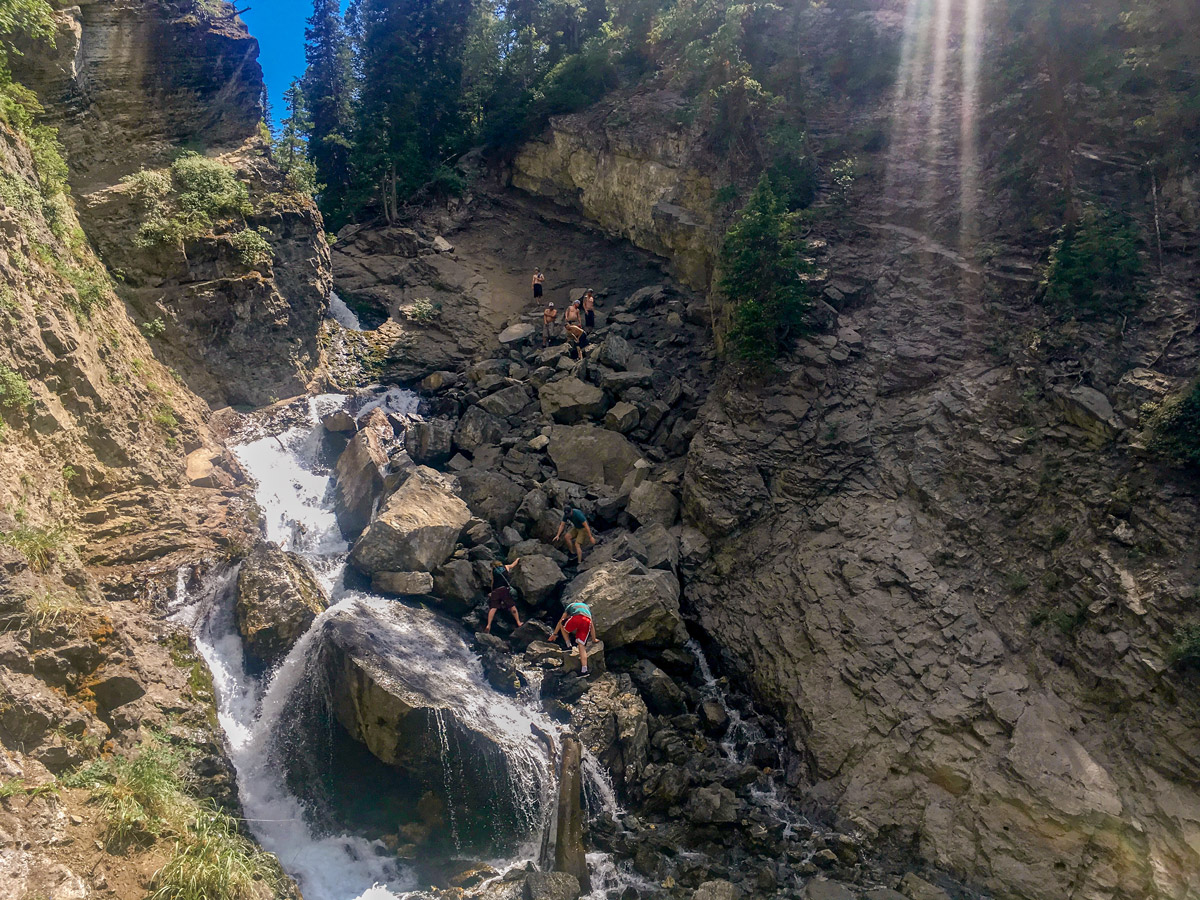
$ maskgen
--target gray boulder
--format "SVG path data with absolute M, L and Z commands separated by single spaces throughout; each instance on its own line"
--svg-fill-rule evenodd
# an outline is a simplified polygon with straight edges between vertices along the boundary
M 507 418 L 517 414 L 532 402 L 532 397 L 526 388 L 520 385 L 513 385 L 488 396 L 482 399 L 478 405 L 490 414 L 500 418 Z
M 558 479 L 585 485 L 604 483 L 617 489 L 641 457 L 634 445 L 616 432 L 590 425 L 563 426 L 557 425 L 552 428 L 548 452 L 558 471 Z
M 562 599 L 564 604 L 579 600 L 588 604 L 592 612 L 597 635 L 611 649 L 632 645 L 663 647 L 683 645 L 687 639 L 679 607 L 679 582 L 672 573 L 661 570 L 650 570 L 632 560 L 610 562 L 587 571 L 575 578 L 565 591 Z
M 683 692 L 671 677 L 648 660 L 640 660 L 633 667 L 630 673 L 633 680 L 651 712 L 661 716 L 674 716 L 686 712 L 686 698 Z
M 623 401 L 615 405 L 606 413 L 604 423 L 605 428 L 622 434 L 626 434 L 635 429 L 639 423 L 640 417 L 639 409 L 633 404 Z
M 474 515 L 485 520 L 498 532 L 511 524 L 526 494 L 523 489 L 501 473 L 478 468 L 472 468 L 458 473 L 461 496 Z
M 464 615 L 472 609 L 481 591 L 472 563 L 465 559 L 452 559 L 434 571 L 433 593 L 439 605 L 453 614 Z
M 573 377 L 567 377 L 560 381 L 547 383 L 539 389 L 539 396 L 542 412 L 556 422 L 563 424 L 572 424 L 603 415 L 607 407 L 606 394 L 599 388 Z
M 317 615 L 327 608 L 328 602 L 305 562 L 298 555 L 263 544 L 242 563 L 237 580 L 236 621 L 247 652 L 253 659 L 266 666 L 273 666 L 282 660 L 294 644 L 308 629 Z
M 356 430 L 357 425 L 353 417 L 344 409 L 340 409 L 321 417 L 321 424 L 328 432 L 335 433 L 352 433 Z
M 415 571 L 432 572 L 449 558 L 462 531 L 472 517 L 467 505 L 455 494 L 449 481 L 434 470 L 424 466 L 416 468 L 396 492 L 389 497 L 384 507 L 355 544 L 349 562 L 366 574 L 382 571 Z
M 527 604 L 540 605 L 551 597 L 565 580 L 563 573 L 554 561 L 544 556 L 521 556 L 520 561 L 514 569 L 512 575 L 512 583 L 520 592 L 522 598 Z
M 575 876 L 562 872 L 532 872 L 525 877 L 523 896 L 524 900 L 578 900 L 581 893 L 579 881 Z
M 620 371 L 627 369 L 634 350 L 625 339 L 615 334 L 610 334 L 601 345 L 597 354 L 597 362 L 612 369 Z
M 384 490 L 384 478 L 382 472 L 388 460 L 378 435 L 373 428 L 364 428 L 351 439 L 335 465 L 334 480 L 334 512 L 340 529 L 349 538 L 357 537 L 367 526 L 377 500 Z
M 740 803 L 732 790 L 721 785 L 716 784 L 698 788 L 692 793 L 686 808 L 686 815 L 690 821 L 700 824 L 726 824 L 736 822 L 740 817 Z
M 434 586 L 434 576 L 428 572 L 385 572 L 375 572 L 372 576 L 372 589 L 378 593 L 415 596 L 426 595 L 432 591 Z
M 736 900 L 738 893 L 737 889 L 731 882 L 724 880 L 715 880 L 702 883 L 693 894 L 692 900 Z
M 805 900 L 856 900 L 856 894 L 843 884 L 821 878 L 814 878 L 807 883 L 804 894 Z
M 418 465 L 443 466 L 453 455 L 453 440 L 455 425 L 452 421 L 444 419 L 432 419 L 425 421 L 413 422 L 406 427 L 404 440 L 407 453 Z
M 648 567 L 673 571 L 677 569 L 679 561 L 679 543 L 676 537 L 659 522 L 639 529 L 634 536 L 646 550 L 645 562 Z
M 454 446 L 464 452 L 473 454 L 481 447 L 497 443 L 505 430 L 497 419 L 479 406 L 471 406 L 459 421 L 455 429 L 453 439 Z
M 679 504 L 673 492 L 657 482 L 644 481 L 632 490 L 626 512 L 642 526 L 658 524 L 668 528 L 675 523 L 679 509 Z

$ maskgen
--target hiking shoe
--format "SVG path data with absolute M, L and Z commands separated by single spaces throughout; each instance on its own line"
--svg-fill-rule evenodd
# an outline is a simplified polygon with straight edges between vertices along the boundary
M 581 668 L 578 673 L 577 673 L 579 677 L 587 677 L 590 673 L 587 668 Z

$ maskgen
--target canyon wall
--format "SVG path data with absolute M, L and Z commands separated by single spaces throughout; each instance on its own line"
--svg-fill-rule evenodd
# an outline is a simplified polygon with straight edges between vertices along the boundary
M 1119 116 L 1081 85 L 1065 85 L 1080 127 L 1062 148 L 1040 133 L 1038 79 L 984 111 L 956 74 L 935 86 L 932 64 L 876 109 L 844 110 L 817 100 L 809 121 L 815 147 L 845 147 L 851 130 L 878 129 L 891 143 L 859 152 L 859 176 L 843 200 L 826 190 L 809 240 L 821 296 L 819 328 L 765 377 L 727 369 L 702 412 L 684 480 L 684 517 L 711 541 L 712 555 L 684 585 L 690 612 L 721 649 L 724 664 L 785 719 L 796 756 L 790 778 L 858 824 L 1005 898 L 1182 898 L 1200 891 L 1200 737 L 1195 679 L 1168 662 L 1183 626 L 1195 620 L 1200 484 L 1195 473 L 1146 452 L 1147 407 L 1182 388 L 1200 367 L 1193 180 L 1185 162 L 1156 185 L 1133 163 Z M 512 184 L 583 212 L 606 230 L 671 258 L 700 285 L 720 239 L 694 185 L 718 189 L 667 123 L 651 136 L 636 97 L 556 120 L 515 158 Z M 1135 314 L 1114 321 L 1062 320 L 1036 299 L 1047 246 L 1030 226 L 1030 204 L 1005 187 L 1004 169 L 1016 156 L 1054 155 L 1029 182 L 1029 194 L 1053 195 L 1065 165 L 1080 192 L 1126 203 L 1144 238 L 1146 302 Z M 653 215 L 662 200 L 688 209 L 697 226 L 681 241 L 676 223 Z M 941 71 L 963 72 L 961 23 L 955 21 Z M 1162 253 L 1155 246 L 1154 200 L 1169 223 Z M 876 26 L 899 34 L 900 16 L 880 4 Z M 979 133 L 960 127 L 969 107 Z

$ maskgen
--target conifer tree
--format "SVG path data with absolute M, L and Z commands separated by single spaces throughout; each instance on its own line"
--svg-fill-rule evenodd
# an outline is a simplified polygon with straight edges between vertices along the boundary
M 301 85 L 311 118 L 308 154 L 315 168 L 317 181 L 323 185 L 319 202 L 330 228 L 335 230 L 345 224 L 347 215 L 347 196 L 350 185 L 350 157 L 353 121 L 353 90 L 351 49 L 341 16 L 338 0 L 314 0 L 313 12 L 305 32 L 307 69 Z
M 273 143 L 273 156 L 280 169 L 287 174 L 295 189 L 310 194 L 318 193 L 319 188 L 316 182 L 315 165 L 308 159 L 307 142 L 312 126 L 300 80 L 295 78 L 284 96 L 285 105 L 288 113 L 282 124 L 278 139 Z

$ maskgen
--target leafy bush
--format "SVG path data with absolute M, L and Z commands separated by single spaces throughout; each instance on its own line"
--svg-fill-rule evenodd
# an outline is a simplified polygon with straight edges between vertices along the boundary
M 455 170 L 443 164 L 433 171 L 428 186 L 429 190 L 436 195 L 456 197 L 464 195 L 467 185 L 465 179 Z
M 247 228 L 230 236 L 230 242 L 238 253 L 241 263 L 248 268 L 252 268 L 270 263 L 274 259 L 274 254 L 270 245 L 259 232 Z
M 70 284 L 75 292 L 75 299 L 68 298 L 68 302 L 77 313 L 86 317 L 108 299 L 112 290 L 112 282 L 106 270 L 99 264 L 94 263 L 84 266 L 67 265 L 59 267 L 60 273 Z
M 193 152 L 185 152 L 176 159 L 168 172 L 142 170 L 123 179 L 142 205 L 144 217 L 135 240 L 135 245 L 148 248 L 159 245 L 176 245 L 209 232 L 217 220 L 242 217 L 252 212 L 247 186 L 238 180 L 232 168 L 216 160 L 209 159 Z
M 1074 225 L 1066 227 L 1052 248 L 1042 286 L 1043 295 L 1047 303 L 1075 315 L 1090 316 L 1122 314 L 1134 308 L 1140 300 L 1136 282 L 1142 271 L 1142 263 L 1138 251 L 1142 240 L 1129 218 L 1088 205 Z
M 1152 437 L 1150 443 L 1151 449 L 1193 465 L 1200 466 L 1200 379 L 1181 394 L 1164 402 L 1151 418 Z
M 815 198 L 818 181 L 816 167 L 808 156 L 792 151 L 786 151 L 776 158 L 767 171 L 774 192 L 788 210 L 794 211 L 804 209 L 811 205 Z
M 148 320 L 142 323 L 140 327 L 144 335 L 148 338 L 155 338 L 160 337 L 166 332 L 166 324 L 160 315 L 152 320 Z
M 807 312 L 811 305 L 811 291 L 801 276 L 811 268 L 800 254 L 800 244 L 793 234 L 794 216 L 783 209 L 771 186 L 769 175 L 764 173 L 737 221 L 727 232 L 721 252 L 720 292 L 733 304 L 732 321 L 726 336 L 726 347 L 740 358 L 757 365 L 769 364 L 783 352 L 792 333 L 804 327 Z
M 0 409 L 16 410 L 25 408 L 33 404 L 34 396 L 27 382 L 21 375 L 5 364 L 0 363 Z
M 408 311 L 408 317 L 422 324 L 430 324 L 440 316 L 440 307 L 436 305 L 427 297 L 423 297 L 416 300 Z
M 1175 641 L 1168 654 L 1168 660 L 1171 665 L 1181 667 L 1200 667 L 1200 625 L 1192 625 L 1185 627 L 1179 631 Z

